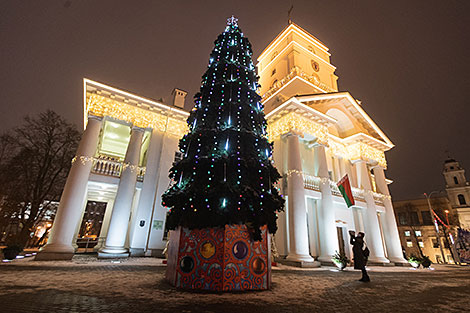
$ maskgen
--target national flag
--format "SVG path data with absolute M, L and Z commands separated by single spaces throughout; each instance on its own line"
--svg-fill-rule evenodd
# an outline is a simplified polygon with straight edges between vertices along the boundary
M 354 197 L 353 197 L 350 183 L 347 173 L 337 184 L 337 186 L 341 193 L 348 207 L 348 208 L 354 205 L 355 205 Z

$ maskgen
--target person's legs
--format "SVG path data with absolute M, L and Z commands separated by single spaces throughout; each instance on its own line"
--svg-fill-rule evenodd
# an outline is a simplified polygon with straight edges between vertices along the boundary
M 365 267 L 361 269 L 362 273 L 362 278 L 359 280 L 365 282 L 370 282 L 370 279 L 365 268 Z

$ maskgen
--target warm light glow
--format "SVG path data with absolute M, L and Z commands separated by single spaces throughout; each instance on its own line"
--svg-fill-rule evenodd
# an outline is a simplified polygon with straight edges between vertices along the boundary
M 275 47 L 291 33 L 293 32 L 297 34 L 311 44 L 312 44 L 323 51 L 327 54 L 330 55 L 328 51 L 328 47 L 327 47 L 311 35 L 302 30 L 297 26 L 293 22 L 280 34 L 273 40 L 269 46 L 264 49 L 264 50 L 258 58 L 258 63 L 262 62 L 262 60 L 271 54 L 271 50 Z
M 186 116 L 177 117 L 173 117 L 135 106 L 93 93 L 87 92 L 86 95 L 86 113 L 102 117 L 107 116 L 131 123 L 135 126 L 143 128 L 152 128 L 181 137 L 188 131 L 187 124 L 185 120 Z M 171 107 L 167 109 L 170 111 Z
M 320 124 L 312 121 L 306 118 L 299 114 L 291 112 L 287 114 L 279 119 L 273 122 L 269 123 L 267 129 L 270 140 L 273 140 L 281 135 L 289 133 L 291 130 L 295 130 L 299 131 L 303 133 L 307 133 L 316 137 L 319 143 L 326 143 L 328 138 L 328 131 L 326 126 Z
M 359 159 L 367 161 L 373 160 L 379 162 L 377 163 L 385 169 L 387 165 L 384 152 L 369 145 L 362 142 L 357 142 L 346 147 L 348 152 L 347 159 L 354 160 L 359 160 Z
M 295 66 L 290 69 L 290 73 L 280 80 L 279 80 L 267 91 L 262 95 L 262 101 L 265 102 L 279 90 L 283 87 L 289 83 L 296 77 L 298 77 L 311 84 L 323 92 L 327 93 L 328 92 L 335 92 L 338 91 L 330 87 L 322 82 L 315 76 L 310 75 L 301 70 L 299 66 Z

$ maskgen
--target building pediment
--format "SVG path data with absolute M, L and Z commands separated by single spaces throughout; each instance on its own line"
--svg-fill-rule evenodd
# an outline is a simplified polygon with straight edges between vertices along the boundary
M 299 102 L 337 120 L 333 127 L 328 128 L 331 134 L 349 142 L 354 141 L 366 142 L 385 151 L 391 149 L 394 145 L 391 141 L 363 109 L 358 101 L 348 92 L 336 92 L 338 93 L 317 94 L 296 96 Z

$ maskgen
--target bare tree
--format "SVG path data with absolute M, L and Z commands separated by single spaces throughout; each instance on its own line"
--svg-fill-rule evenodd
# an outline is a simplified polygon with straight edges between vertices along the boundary
M 34 118 L 25 117 L 23 125 L 13 130 L 9 136 L 14 141 L 8 141 L 9 146 L 3 156 L 0 148 L 0 189 L 3 199 L 2 209 L 10 219 L 10 223 L 17 224 L 17 231 L 8 239 L 23 247 L 27 243 L 39 222 L 49 208 L 52 201 L 58 201 L 60 197 L 80 136 L 75 126 L 67 122 L 55 112 L 49 110 Z

